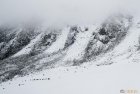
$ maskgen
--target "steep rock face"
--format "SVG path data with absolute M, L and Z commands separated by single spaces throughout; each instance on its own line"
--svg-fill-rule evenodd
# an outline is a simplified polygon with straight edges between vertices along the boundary
M 14 32 L 10 32 L 10 34 L 6 34 L 5 40 L 2 42 L 1 43 L 0 55 L 0 59 L 4 59 L 10 56 L 11 56 L 19 51 L 28 44 L 29 44 L 29 43 L 37 34 L 34 30 L 36 29 L 32 28 L 23 28 L 25 29 L 19 28 L 21 29 L 14 29 Z
M 30 55 L 33 55 L 31 56 L 36 55 L 43 52 L 44 51 L 49 47 L 55 42 L 57 38 L 57 34 L 53 33 L 49 33 L 47 34 L 43 34 L 43 35 L 40 40 L 36 43 L 32 49 L 32 52 L 31 50 Z
M 0 27 L 0 33 L 2 37 L 3 36 L 2 38 L 1 36 L 0 42 L 1 45 L 0 50 L 0 59 L 3 59 L 7 57 L 6 53 L 8 52 L 8 48 L 10 48 L 10 46 L 12 43 L 12 42 L 16 36 L 16 35 L 18 32 L 19 31 L 14 28 L 2 27 L 1 29 Z
M 74 43 L 76 39 L 76 35 L 80 32 L 78 27 L 76 26 L 72 26 L 70 29 L 67 39 L 65 45 L 64 49 L 65 49 Z
M 59 31 L 60 32 L 57 36 L 57 38 L 55 42 L 47 49 L 46 49 L 44 53 L 48 54 L 57 53 L 61 51 L 65 51 L 63 50 L 67 47 L 65 45 L 67 40 L 68 43 L 68 39 L 70 32 L 70 27 L 67 27 Z
M 4 26 L 0 26 L 0 43 L 5 42 L 7 43 L 8 42 L 13 39 L 16 35 L 17 31 L 15 27 L 10 27 Z
M 64 62 L 68 62 L 66 63 L 72 65 L 74 64 L 75 66 L 77 62 L 78 65 L 79 62 L 83 62 L 83 57 L 85 53 L 85 50 L 89 42 L 91 37 L 92 37 L 92 33 L 96 30 L 97 26 L 95 25 L 89 25 L 85 26 L 78 26 L 78 31 L 79 31 L 75 37 L 75 40 L 73 44 L 69 47 L 68 47 L 66 55 L 64 59 L 63 58 Z
M 110 50 L 114 48 L 115 46 L 116 45 L 125 37 L 132 23 L 132 18 L 133 17 L 129 16 L 118 15 L 116 16 L 111 17 L 104 22 L 98 30 L 98 32 L 97 33 L 93 33 L 93 36 L 90 41 L 85 51 L 86 51 L 85 57 L 83 57 L 87 60 L 91 60 L 90 59 L 95 57 L 96 56 L 97 56 L 102 53 L 105 53 Z

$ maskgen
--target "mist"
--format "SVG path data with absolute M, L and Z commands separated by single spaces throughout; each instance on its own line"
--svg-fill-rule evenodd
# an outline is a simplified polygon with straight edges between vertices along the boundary
M 110 15 L 114 13 L 125 13 L 129 14 L 133 16 L 139 16 L 140 14 L 139 10 L 140 8 L 139 3 L 140 5 L 140 1 L 138 0 L 0 0 L 0 23 L 4 23 L 9 22 L 14 23 L 23 22 L 27 22 L 30 20 L 37 21 L 41 21 L 47 24 L 48 25 L 65 25 L 84 24 L 92 24 L 98 22 L 100 22 Z

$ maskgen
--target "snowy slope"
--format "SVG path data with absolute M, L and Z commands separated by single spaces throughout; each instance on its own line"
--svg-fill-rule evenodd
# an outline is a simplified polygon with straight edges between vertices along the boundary
M 59 35 L 59 36 L 55 43 L 44 52 L 46 53 L 48 53 L 46 54 L 56 52 L 64 48 L 68 35 L 70 28 L 68 27 L 66 28 L 65 28 L 61 31 L 61 35 Z
M 76 38 L 76 40 L 74 44 L 70 47 L 69 48 L 67 52 L 67 54 L 64 59 L 64 61 L 72 61 L 77 59 L 81 59 L 85 53 L 85 48 L 86 48 L 91 37 L 93 32 L 96 30 L 97 26 L 89 26 L 88 29 L 90 30 L 86 31 L 83 31 L 79 32 Z
M 133 24 L 128 30 L 127 28 L 130 24 L 127 18 L 123 19 L 113 18 L 116 22 L 112 21 L 105 27 L 101 27 L 101 25 L 77 26 L 66 27 L 58 34 L 54 31 L 49 30 L 48 32 L 42 32 L 38 35 L 32 40 L 26 46 L 11 57 L 7 59 L 0 61 L 0 94 L 26 94 L 30 93 L 37 94 L 119 94 L 121 90 L 137 90 L 137 94 L 140 94 L 140 86 L 139 82 L 140 76 L 139 77 L 140 65 L 140 29 L 138 24 L 135 20 Z M 77 66 L 71 66 L 75 63 L 79 63 L 78 59 L 79 60 L 85 59 L 86 49 L 90 43 L 93 43 L 91 50 L 91 52 L 95 52 L 102 51 L 96 56 L 92 56 L 97 58 L 82 62 Z M 105 51 L 104 48 L 109 46 L 116 37 L 119 31 L 120 32 L 126 31 L 125 35 L 123 40 L 119 40 L 118 44 L 113 47 L 109 51 Z M 30 53 L 30 51 L 37 53 L 33 55 L 24 55 Z M 110 40 L 107 42 L 102 42 L 106 40 L 107 37 Z M 113 37 L 113 33 L 115 35 L 114 39 L 108 37 Z M 97 49 L 101 47 L 105 47 L 102 49 Z
M 39 41 L 42 35 L 42 33 L 40 34 L 34 39 L 25 47 L 17 53 L 12 56 L 15 57 L 25 54 L 29 54 L 33 47 L 36 42 Z
M 129 33 L 123 41 L 112 51 L 106 54 L 102 58 L 99 56 L 102 59 L 95 61 L 87 62 L 82 65 L 78 66 L 66 67 L 61 67 L 53 69 L 45 70 L 38 73 L 28 75 L 24 77 L 20 77 L 20 79 L 17 75 L 12 81 L 8 81 L 1 84 L 0 87 L 0 94 L 26 94 L 30 92 L 30 93 L 37 94 L 119 94 L 121 90 L 124 90 L 127 94 L 127 90 L 136 90 L 138 94 L 140 94 L 140 86 L 139 81 L 140 77 L 139 73 L 140 69 L 140 51 L 136 51 L 138 44 L 139 46 L 139 39 L 140 33 L 139 31 L 140 29 L 135 26 L 137 25 L 134 25 L 129 31 Z M 88 34 L 90 37 L 90 33 L 85 32 L 83 36 L 85 35 L 88 39 Z M 107 66 L 95 66 L 95 64 L 100 64 L 102 65 L 107 64 Z M 109 60 L 116 64 L 109 65 Z M 133 55 L 129 58 L 127 57 L 131 54 Z M 78 41 L 77 39 L 77 43 L 79 43 Z M 81 37 L 82 35 L 79 34 Z M 79 51 L 82 52 L 82 50 Z
M 121 89 L 125 90 L 132 89 L 139 91 L 138 92 L 137 94 L 140 94 L 140 86 L 139 81 L 140 77 L 138 74 L 138 73 L 140 70 L 140 64 L 138 63 L 119 62 L 116 64 L 114 64 L 110 66 L 103 66 L 99 67 L 92 65 L 85 65 L 78 67 L 74 67 L 64 68 L 62 67 L 54 69 L 48 71 L 44 71 L 40 73 L 31 75 L 21 78 L 17 78 L 11 81 L 1 84 L 0 89 L 0 94 L 28 94 L 29 92 L 35 94 L 119 94 Z
M 126 62 L 124 61 L 129 62 L 133 62 L 128 60 L 130 59 L 128 58 L 134 58 L 132 59 L 137 58 L 135 59 L 139 61 L 139 53 L 138 48 L 140 44 L 139 42 L 140 32 L 140 28 L 137 27 L 137 24 L 134 24 L 128 32 L 128 33 L 125 39 L 118 45 L 114 48 L 114 50 L 104 55 L 98 57 L 96 61 L 97 61 L 96 64 L 99 65 L 103 65 L 115 63 L 119 61 L 120 62 Z

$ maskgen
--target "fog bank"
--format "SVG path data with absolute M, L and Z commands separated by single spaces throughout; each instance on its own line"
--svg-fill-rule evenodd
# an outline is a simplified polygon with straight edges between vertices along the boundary
M 140 1 L 138 0 L 0 0 L 0 23 L 9 22 L 13 22 L 11 23 L 18 22 L 25 22 L 30 20 L 37 21 L 43 21 L 49 25 L 66 25 L 71 24 L 69 25 L 76 24 L 90 24 L 104 20 L 108 15 L 119 12 L 124 13 L 128 13 L 135 16 L 139 16 L 140 14 L 139 10 L 140 8 L 139 3 L 140 5 Z

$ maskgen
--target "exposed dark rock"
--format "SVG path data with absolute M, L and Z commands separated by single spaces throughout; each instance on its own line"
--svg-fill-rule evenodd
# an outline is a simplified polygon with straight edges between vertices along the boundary
M 65 44 L 65 48 L 63 49 L 65 49 L 70 46 L 75 42 L 77 33 L 79 33 L 78 27 L 76 26 L 74 26 L 70 28 L 70 32 L 69 32 L 67 40 Z
M 101 28 L 99 31 L 99 34 L 102 35 L 108 35 L 107 30 L 106 32 L 105 28 Z
M 119 16 L 111 17 L 104 22 L 99 30 L 99 32 L 97 33 L 92 34 L 96 36 L 93 37 L 93 39 L 91 39 L 86 49 L 84 50 L 86 51 L 84 59 L 89 60 L 92 58 L 93 58 L 101 54 L 102 52 L 102 54 L 105 53 L 110 50 L 114 48 L 115 46 L 115 45 L 119 44 L 122 39 L 124 39 L 124 38 L 126 35 L 128 31 L 129 27 L 131 27 L 132 19 L 132 17 L 127 16 L 117 15 Z M 124 24 L 125 24 L 128 23 L 128 26 L 124 26 Z
M 56 40 L 57 36 L 58 35 L 54 33 L 51 33 L 47 34 L 43 36 L 42 36 L 41 40 L 36 43 L 33 48 L 31 52 L 30 53 L 31 57 L 32 56 L 36 55 L 42 52 L 52 45 Z

